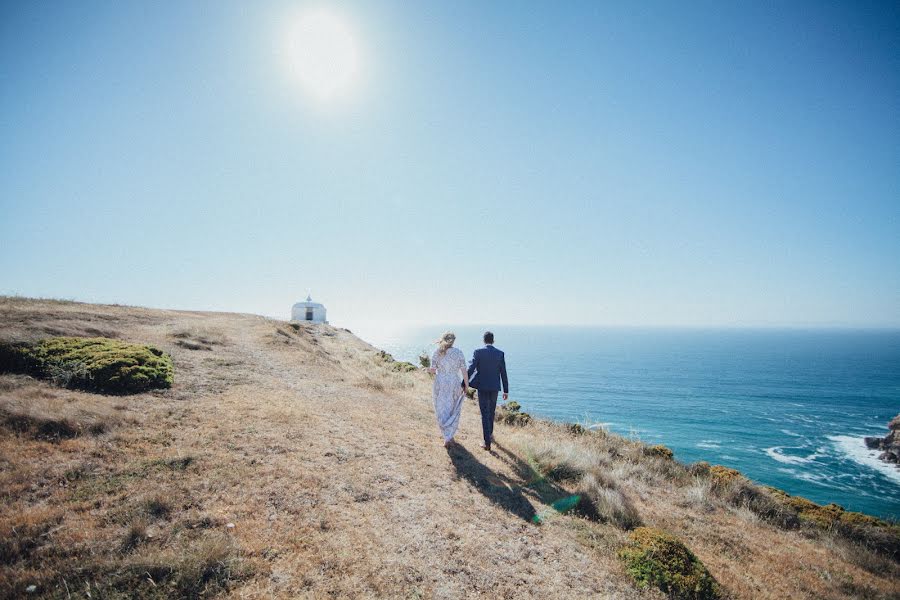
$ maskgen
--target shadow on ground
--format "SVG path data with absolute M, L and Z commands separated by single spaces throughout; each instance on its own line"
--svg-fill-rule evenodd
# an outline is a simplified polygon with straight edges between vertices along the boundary
M 522 492 L 520 484 L 494 472 L 481 462 L 461 445 L 457 444 L 449 447 L 447 451 L 458 476 L 467 480 L 492 503 L 527 521 L 535 521 L 536 513 L 535 509 Z
M 499 450 L 497 456 L 512 469 L 518 478 L 523 481 L 522 488 L 523 492 L 541 503 L 547 505 L 557 512 L 564 513 L 574 509 L 580 511 L 581 496 L 574 495 L 546 478 L 529 463 L 494 440 L 493 446 Z M 541 520 L 545 515 L 540 515 L 536 520 Z

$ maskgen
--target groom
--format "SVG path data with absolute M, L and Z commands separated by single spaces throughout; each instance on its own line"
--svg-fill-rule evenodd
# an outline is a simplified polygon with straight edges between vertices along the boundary
M 472 360 L 468 368 L 469 386 L 477 390 L 482 422 L 484 441 L 480 446 L 490 452 L 498 393 L 502 381 L 503 397 L 504 402 L 508 399 L 509 388 L 504 353 L 493 346 L 494 336 L 492 332 L 488 331 L 482 336 L 486 347 L 475 350 Z

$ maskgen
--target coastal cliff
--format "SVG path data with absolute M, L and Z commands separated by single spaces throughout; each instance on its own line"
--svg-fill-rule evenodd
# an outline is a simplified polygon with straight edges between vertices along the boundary
M 887 424 L 890 431 L 885 437 L 868 437 L 864 439 L 866 444 L 870 449 L 882 450 L 879 458 L 887 462 L 900 465 L 900 415 L 897 415 Z
M 253 315 L 162 310 L 0 297 L 0 344 L 8 347 L 0 389 L 0 597 L 95 598 L 327 598 L 895 598 L 900 588 L 900 532 L 895 524 L 759 486 L 730 468 L 702 463 L 682 464 L 665 446 L 649 446 L 605 432 L 528 418 L 514 405 L 500 411 L 494 454 L 479 450 L 479 414 L 473 401 L 464 407 L 457 448 L 445 451 L 432 412 L 429 376 L 334 326 L 284 322 Z M 154 364 L 161 375 L 151 387 L 136 368 Z M 140 383 L 133 389 L 124 388 L 124 372 Z

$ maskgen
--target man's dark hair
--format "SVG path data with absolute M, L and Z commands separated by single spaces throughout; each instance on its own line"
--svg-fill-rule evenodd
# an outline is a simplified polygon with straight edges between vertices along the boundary
M 491 331 L 486 331 L 483 336 L 484 343 L 487 344 L 493 344 L 494 342 L 494 335 Z

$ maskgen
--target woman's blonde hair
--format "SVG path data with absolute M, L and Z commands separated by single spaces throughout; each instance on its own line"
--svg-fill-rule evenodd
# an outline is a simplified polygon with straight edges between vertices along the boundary
M 439 346 L 438 350 L 441 354 L 445 354 L 448 349 L 452 347 L 455 341 L 456 337 L 453 332 L 445 332 L 436 342 Z

